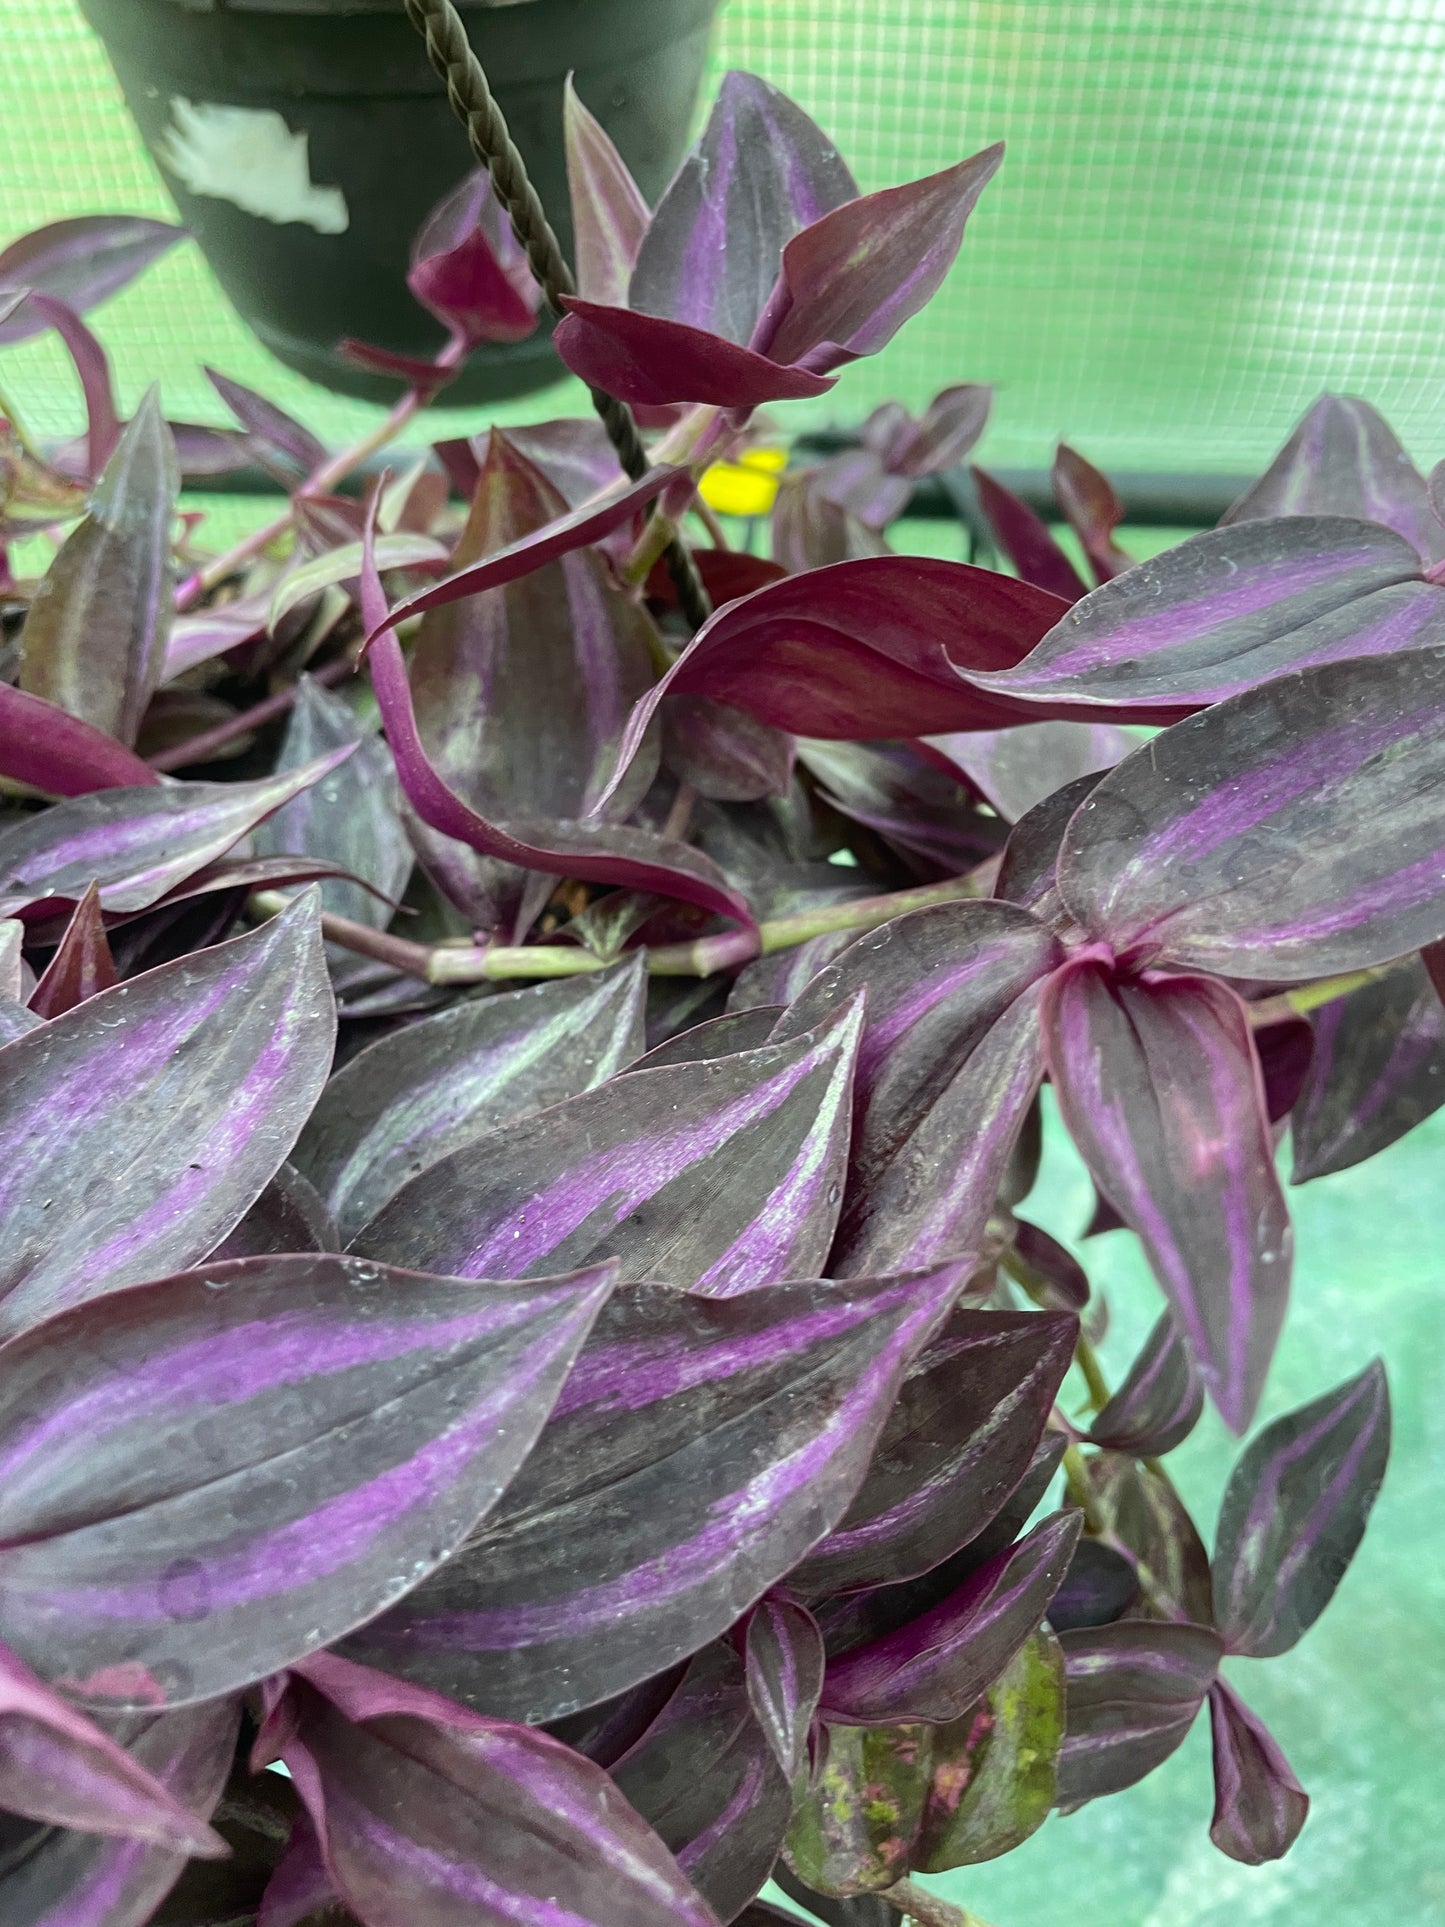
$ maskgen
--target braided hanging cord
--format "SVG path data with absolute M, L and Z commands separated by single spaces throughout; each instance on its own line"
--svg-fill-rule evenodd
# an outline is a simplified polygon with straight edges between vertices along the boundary
M 465 129 L 474 157 L 486 168 L 550 310 L 559 317 L 564 313 L 563 298 L 576 292 L 575 280 L 474 50 L 453 0 L 405 0 L 407 16 L 424 39 L 432 66 L 445 84 L 452 110 Z M 591 399 L 627 475 L 639 480 L 650 464 L 632 410 L 622 400 L 591 388 Z M 686 620 L 696 629 L 712 614 L 711 604 L 691 554 L 680 540 L 674 539 L 665 555 Z

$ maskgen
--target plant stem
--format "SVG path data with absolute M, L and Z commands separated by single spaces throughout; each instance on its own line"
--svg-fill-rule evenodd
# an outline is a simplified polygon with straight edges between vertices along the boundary
M 486 170 L 551 311 L 565 316 L 567 298 L 577 293 L 576 282 L 488 82 L 484 68 L 472 48 L 463 20 L 451 0 L 405 0 L 408 18 L 424 40 L 431 64 L 445 85 L 452 110 L 465 129 L 474 157 Z M 591 399 L 626 473 L 636 481 L 647 471 L 648 454 L 629 406 L 595 387 Z M 684 615 L 696 629 L 713 611 L 690 551 L 675 537 L 665 551 Z
M 1297 1016 L 1302 1016 L 1387 975 L 1393 964 L 1366 969 L 1305 984 L 1249 1006 L 1251 1027 L 1257 1029 Z
M 935 1895 L 911 1879 L 906 1879 L 884 1891 L 883 1898 L 919 1927 L 987 1927 L 987 1923 L 969 1911 Z
M 323 936 L 340 947 L 391 965 L 404 974 L 427 980 L 427 965 L 432 953 L 428 947 L 379 931 L 351 919 L 323 911 L 320 921 Z M 286 908 L 289 901 L 280 891 L 253 892 L 247 905 L 248 913 L 258 921 L 271 918 Z
M 1110 1401 L 1112 1394 L 1103 1374 L 1096 1350 L 1091 1341 L 1081 1331 L 1076 1343 L 1075 1360 L 1087 1384 L 1091 1403 L 1095 1412 L 1101 1412 Z
M 212 728 L 146 759 L 152 768 L 165 773 L 211 760 L 215 753 L 239 738 L 289 712 L 298 698 L 300 686 L 299 680 Z M 310 673 L 314 681 L 330 687 L 355 674 L 357 665 L 348 657 L 341 657 Z

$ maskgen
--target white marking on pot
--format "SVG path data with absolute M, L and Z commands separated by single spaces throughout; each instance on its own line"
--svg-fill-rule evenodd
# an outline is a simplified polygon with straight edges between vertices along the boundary
M 308 134 L 291 130 L 279 112 L 189 100 L 178 96 L 171 99 L 171 121 L 156 149 L 161 163 L 194 194 L 225 200 L 248 213 L 278 224 L 305 223 L 324 235 L 342 234 L 349 225 L 349 209 L 340 187 L 315 185 L 310 176 Z

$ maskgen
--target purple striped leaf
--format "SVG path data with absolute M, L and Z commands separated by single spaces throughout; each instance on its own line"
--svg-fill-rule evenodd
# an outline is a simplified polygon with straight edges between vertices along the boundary
M 911 1872 L 937 1874 L 998 1857 L 1019 1845 L 1041 1826 L 1054 1801 L 1056 1760 L 1064 1725 L 1064 1669 L 1057 1643 L 1045 1629 L 1032 1635 L 982 1697 L 957 1720 L 938 1725 L 830 1729 L 828 1760 L 817 1787 L 800 1804 L 786 1843 L 789 1862 L 811 1885 L 830 1893 L 855 1894 L 888 1887 Z
M 394 762 L 379 738 L 362 723 L 344 698 L 303 674 L 276 762 L 276 776 L 315 766 L 321 759 L 347 751 L 345 758 L 259 825 L 253 847 L 259 855 L 297 854 L 333 863 L 371 889 L 338 880 L 322 884 L 323 908 L 378 929 L 386 928 L 411 874 L 415 858 L 401 820 Z
M 125 215 L 93 215 L 58 221 L 24 235 L 0 252 L 0 290 L 22 289 L 39 292 L 61 301 L 82 315 L 120 290 L 186 236 L 186 229 L 141 217 Z M 47 324 L 33 310 L 23 306 L 0 321 L 0 344 L 13 344 L 43 332 Z
M 963 1282 L 957 1267 L 897 1279 L 777 1286 L 720 1303 L 659 1286 L 622 1291 L 603 1317 L 532 1457 L 492 1523 L 409 1600 L 347 1643 L 353 1657 L 434 1686 L 500 1717 L 545 1721 L 606 1700 L 699 1650 L 784 1576 L 836 1524 L 859 1486 L 907 1365 L 931 1334 Z
M 265 634 L 273 594 L 269 588 L 230 601 L 178 615 L 172 623 L 161 682 L 169 683 L 191 670 Z
M 1356 1165 L 1389 1146 L 1445 1104 L 1445 1009 L 1420 960 L 1411 958 L 1384 977 L 1312 1012 L 1314 1052 L 1290 1120 L 1294 1153 L 1292 1181 L 1297 1184 Z
M 1281 1124 L 1293 1111 L 1305 1086 L 1315 1052 L 1315 1033 L 1306 1019 L 1292 1017 L 1256 1028 L 1253 1034 L 1264 1086 L 1267 1116 L 1272 1125 Z
M 923 738 L 920 747 L 931 761 L 966 780 L 1006 822 L 1016 823 L 1028 812 L 1080 777 L 1112 768 L 1139 746 L 1136 737 L 1111 724 L 1047 722 L 1028 724 L 1001 731 L 985 731 Z
M 8 1867 L 3 1878 L 5 1927 L 144 1927 L 190 1864 L 177 1845 L 108 1837 L 91 1832 L 58 1829 L 38 1835 L 32 1848 Z M 240 1702 L 224 1699 L 185 1709 L 110 1722 L 136 1767 L 158 1782 L 199 1830 L 215 1810 L 230 1770 L 240 1726 Z
M 966 222 L 1004 157 L 1000 142 L 932 176 L 846 202 L 807 226 L 785 245 L 778 283 L 751 337 L 750 346 L 777 361 L 827 373 L 849 361 L 878 352 L 939 290 L 960 249 Z
M 1077 1259 L 1055 1238 L 1027 1220 L 1015 1219 L 1012 1228 L 1012 1253 L 1004 1259 L 1010 1274 L 1023 1285 L 1036 1302 L 1050 1311 L 1080 1313 L 1090 1302 L 1090 1288 L 1087 1275 Z M 1001 1197 L 1007 1187 L 1001 1185 Z
M 624 1074 L 590 1092 L 493 1131 L 436 1163 L 399 1191 L 355 1239 L 355 1249 L 388 1262 L 464 1276 L 526 1276 L 616 1257 L 626 1280 L 661 1279 L 715 1296 L 731 1296 L 791 1276 L 817 1275 L 836 1227 L 847 1151 L 850 1086 L 863 1013 L 850 1006 L 812 1033 L 713 1061 Z
M 981 507 L 997 542 L 1021 579 L 1069 603 L 1075 603 L 1087 594 L 1087 585 L 1037 512 L 985 470 L 976 466 L 971 469 Z
M 404 658 L 391 625 L 400 612 L 389 617 L 374 560 L 367 561 L 362 578 L 362 608 L 373 639 L 368 661 L 373 685 L 404 795 L 427 828 L 484 856 L 540 872 L 647 890 L 688 901 L 752 927 L 752 910 L 709 859 L 685 844 L 640 828 L 595 821 L 514 818 L 509 824 L 493 823 L 476 812 L 448 784 L 431 761 L 419 731 Z M 629 746 L 629 764 L 644 732 L 639 731 L 637 744 Z M 516 573 L 527 574 L 540 557 Z M 468 570 L 450 581 L 466 581 Z M 489 568 L 494 556 L 477 567 Z
M 1231 1858 L 1253 1867 L 1284 1857 L 1298 1837 L 1309 1813 L 1310 1800 L 1269 1729 L 1225 1680 L 1219 1678 L 1209 1691 L 1216 1803 L 1209 1833 L 1214 1845 Z
M 404 1595 L 449 1555 L 495 1503 L 525 1459 L 612 1284 L 605 1268 L 519 1290 L 398 1274 L 349 1258 L 298 1255 L 222 1263 L 83 1304 L 9 1346 L 0 1413 L 0 1459 L 6 1474 L 0 1513 L 0 1633 L 22 1657 L 82 1703 L 147 1709 L 210 1699 L 262 1678 L 337 1639 Z
M 855 1083 L 847 1184 L 833 1257 L 834 1273 L 855 1276 L 977 1250 L 1019 1126 L 1043 1074 L 1036 1017 L 1038 984 L 1064 956 L 1054 938 L 1025 912 L 999 903 L 957 902 L 912 912 L 859 939 L 809 985 L 778 1027 L 780 1038 L 807 1031 L 866 991 L 867 1009 Z
M 1135 1784 L 1168 1758 L 1181 1744 L 1216 1679 L 1222 1648 L 1218 1635 L 1203 1626 L 1128 1619 L 1100 1627 L 1061 1634 L 1067 1676 L 1067 1727 L 1058 1763 L 1057 1804 L 1068 1812 L 1095 1798 Z
M 718 1058 L 761 1048 L 773 1040 L 773 1032 L 784 1011 L 782 1006 L 759 1005 L 709 1019 L 677 1034 L 649 1051 L 628 1067 L 633 1070 L 654 1069 L 677 1064 L 706 1062 Z
M 580 977 L 462 1003 L 381 1038 L 349 1061 L 327 1086 L 298 1141 L 294 1160 L 316 1187 L 348 1240 L 376 1215 L 402 1185 L 472 1140 L 607 1081 L 641 1050 L 645 972 L 636 958 L 596 977 Z
M 106 790 L 70 800 L 0 831 L 0 908 L 5 915 L 36 906 L 79 902 L 91 885 L 97 886 L 105 912 L 136 911 L 150 907 L 220 857 L 275 810 L 331 772 L 351 751 L 349 744 L 297 770 L 248 782 L 167 784 L 154 787 Z
M 161 411 L 158 390 L 152 386 L 120 440 L 89 500 L 87 513 L 66 538 L 34 596 L 20 638 L 20 686 L 25 692 L 53 703 L 128 746 L 134 743 L 146 706 L 162 675 L 173 606 L 172 534 L 179 484 L 174 449 Z
M 920 747 L 904 743 L 854 743 L 805 740 L 799 747 L 800 760 L 816 782 L 823 800 L 883 838 L 924 880 L 964 874 L 997 846 L 1000 825 L 979 811 L 969 788 L 952 769 L 939 769 Z
M 1090 1425 L 1088 1436 L 1097 1445 L 1145 1459 L 1161 1458 L 1191 1433 L 1203 1410 L 1203 1390 L 1171 1315 L 1166 1312 L 1157 1321 L 1119 1388 Z
M 797 1568 L 788 1583 L 806 1596 L 905 1580 L 931 1570 L 972 1540 L 994 1519 L 1027 1472 L 1072 1354 L 1078 1327 L 1072 1317 L 958 1309 L 910 1367 L 862 1487 L 840 1523 Z
M 1057 931 L 1074 922 L 1063 904 L 1057 888 L 1057 866 L 1063 837 L 1076 811 L 1102 778 L 1102 771 L 1077 778 L 1035 805 L 1019 819 L 1006 843 L 994 887 L 994 896 L 1030 909 L 1039 920 Z
M 690 1663 L 685 1659 L 607 1701 L 547 1724 L 546 1730 L 581 1754 L 609 1770 L 644 1737 L 678 1690 Z
M 1445 776 L 1445 649 L 1311 668 L 1235 698 L 1166 732 L 1107 775 L 1084 802 L 1069 827 L 1059 865 L 1059 888 L 1074 916 L 1120 951 L 1135 946 L 1175 965 L 1274 982 L 1339 974 L 1393 960 L 1445 935 L 1445 875 L 1435 794 Z
M 619 768 L 635 755 L 657 704 L 668 694 L 698 694 L 731 703 L 772 726 L 808 737 L 864 741 L 950 730 L 1004 727 L 1034 718 L 1025 708 L 984 696 L 968 679 L 977 670 L 1017 663 L 1061 610 L 1056 598 L 991 572 L 933 558 L 882 556 L 853 561 L 780 580 L 718 610 L 636 711 L 626 731 Z M 962 650 L 966 639 L 967 661 L 950 656 L 949 643 Z
M 612 1927 L 717 1927 L 717 1920 L 657 1837 L 599 1768 L 545 1734 L 475 1714 L 328 1654 L 316 1657 L 289 1689 L 296 1723 L 284 1753 L 318 1836 L 329 1881 L 347 1908 L 371 1927 Z
M 985 384 L 958 384 L 940 391 L 916 421 L 894 404 L 877 409 L 864 423 L 860 438 L 866 447 L 877 451 L 891 474 L 916 479 L 958 466 L 984 432 L 992 408 L 993 389 Z
M 755 1717 L 790 1788 L 807 1762 L 809 1731 L 821 1691 L 825 1658 L 821 1634 L 812 1613 L 785 1594 L 768 1594 L 758 1603 L 748 1621 L 745 1646 L 746 1692 Z
M 1433 508 L 1425 481 L 1386 422 L 1369 403 L 1355 397 L 1326 394 L 1312 404 L 1266 472 L 1225 512 L 1223 525 L 1261 518 L 1312 515 L 1348 516 L 1386 525 L 1411 543 L 1426 564 L 1445 557 L 1445 530 Z
M 1358 1376 L 1266 1427 L 1246 1450 L 1233 1471 L 1221 1507 L 1213 1562 L 1215 1613 L 1229 1651 L 1267 1658 L 1288 1651 L 1323 1612 L 1353 1558 L 1383 1478 L 1390 1448 L 1391 1414 L 1384 1368 L 1378 1359 Z
M 1084 1460 L 1083 1473 L 1096 1523 L 1109 1544 L 1127 1558 L 1139 1576 L 1142 1598 L 1136 1616 L 1213 1624 L 1212 1590 L 1208 1555 L 1193 1520 L 1171 1482 L 1160 1470 L 1107 1450 Z
M 47 1825 L 147 1843 L 177 1854 L 218 1855 L 225 1851 L 223 1841 L 176 1798 L 169 1788 L 103 1730 L 54 1693 L 9 1651 L 0 1647 L 0 1809 Z
M 118 982 L 118 974 L 105 932 L 98 887 L 92 884 L 78 903 L 53 956 L 32 994 L 29 1007 L 42 1019 L 57 1017 Z
M 1116 722 L 1168 723 L 1279 677 L 1356 657 L 1388 656 L 1445 643 L 1445 594 L 1422 578 L 1419 557 L 1405 539 L 1379 525 L 1333 515 L 1237 524 L 1205 532 L 1107 582 L 1072 607 L 1019 666 L 979 677 L 981 689 L 1047 707 L 1049 715 L 1086 719 L 1103 709 Z
M 745 412 L 771 401 L 817 398 L 832 389 L 835 377 L 788 365 L 699 327 L 623 308 L 567 297 L 562 301 L 566 312 L 555 333 L 553 343 L 566 366 L 593 387 L 599 387 L 638 408 L 692 403 Z
M 535 332 L 543 296 L 508 217 L 494 191 L 486 168 L 472 171 L 431 212 L 413 241 L 407 285 L 413 296 L 445 325 L 454 340 L 469 350 L 482 342 L 517 342 Z
M 282 629 L 284 619 L 334 586 L 355 583 L 360 577 L 364 551 L 360 537 L 323 549 L 319 554 L 288 569 L 276 584 L 268 605 L 266 626 L 273 635 Z M 433 574 L 449 560 L 448 546 L 430 535 L 404 530 L 377 536 L 374 556 L 379 570 L 429 568 Z
M 1097 583 L 1102 584 L 1133 566 L 1132 560 L 1113 540 L 1114 531 L 1124 517 L 1123 507 L 1106 477 L 1074 449 L 1061 441 L 1057 447 L 1052 469 L 1052 485 L 1056 501 L 1083 548 Z
M 942 1722 L 958 1719 L 1003 1670 L 1038 1627 L 1067 1570 L 1082 1526 L 1081 1514 L 1067 1510 L 1047 1519 L 1022 1541 L 989 1560 L 953 1594 L 911 1624 L 829 1661 L 822 1692 L 821 1715 L 830 1722 L 857 1725 L 885 1725 L 902 1721 Z
M 326 446 L 303 425 L 269 399 L 241 383 L 209 367 L 202 369 L 211 385 L 251 439 L 288 461 L 308 476 L 326 462 Z
M 239 1221 L 285 1158 L 324 1081 L 333 1048 L 334 1018 L 314 903 L 307 899 L 255 933 L 117 985 L 6 1047 L 6 1077 L 0 1081 L 0 1221 L 0 1331 L 11 1334 L 72 1304 L 198 1261 Z
M 621 1793 L 656 1831 L 721 1921 L 730 1921 L 755 1897 L 771 1873 L 788 1827 L 793 1801 L 792 1784 L 774 1754 L 750 1700 L 742 1663 L 726 1642 L 714 1642 L 693 1660 L 678 1690 L 646 1735 L 614 1766 L 613 1777 Z M 766 1608 L 766 1601 L 753 1616 L 753 1626 Z
M 1076 1547 L 1066 1575 L 1049 1606 L 1047 1622 L 1056 1633 L 1110 1624 L 1120 1619 L 1139 1597 L 1139 1578 L 1134 1566 L 1125 1555 L 1099 1539 L 1082 1538 Z
M 1044 995 L 1043 1022 L 1049 1066 L 1062 1117 L 1103 1193 L 1138 1236 L 1211 1398 L 1233 1430 L 1244 1431 L 1254 1414 L 1284 1318 L 1293 1250 L 1289 1215 L 1275 1169 L 1272 1138 L 1246 1008 L 1226 986 L 1195 976 L 1130 981 L 1087 959 L 1056 973 Z
M 632 270 L 651 217 L 649 206 L 607 132 L 579 98 L 570 74 L 564 86 L 564 122 L 567 170 L 575 245 L 576 274 L 580 292 L 590 301 L 625 306 Z
M 702 138 L 683 162 L 652 217 L 639 249 L 626 304 L 643 313 L 689 324 L 738 345 L 748 344 L 777 281 L 784 247 L 800 231 L 858 196 L 859 188 L 835 147 L 801 109 L 760 76 L 734 71 L 725 75 Z
M 781 1007 L 794 1001 L 823 966 L 831 961 L 857 939 L 853 932 L 833 932 L 804 941 L 801 945 L 756 959 L 738 974 L 728 998 L 728 1012 L 739 1013 L 762 1006 Z

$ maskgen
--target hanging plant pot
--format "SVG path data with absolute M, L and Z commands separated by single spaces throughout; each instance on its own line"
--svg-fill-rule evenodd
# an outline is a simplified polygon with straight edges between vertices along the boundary
M 285 363 L 334 391 L 375 400 L 392 399 L 396 385 L 357 368 L 335 352 L 338 340 L 352 335 L 410 356 L 431 354 L 441 331 L 406 292 L 405 275 L 412 237 L 430 209 L 473 165 L 464 135 L 399 0 L 82 0 L 83 11 L 103 41 L 144 139 L 223 288 L 256 334 Z M 684 151 L 718 0 L 461 0 L 469 33 L 565 248 L 571 248 L 561 117 L 564 81 L 568 71 L 651 198 L 661 192 Z M 449 402 L 500 399 L 542 386 L 560 373 L 545 323 L 532 338 L 480 348 L 448 393 Z

